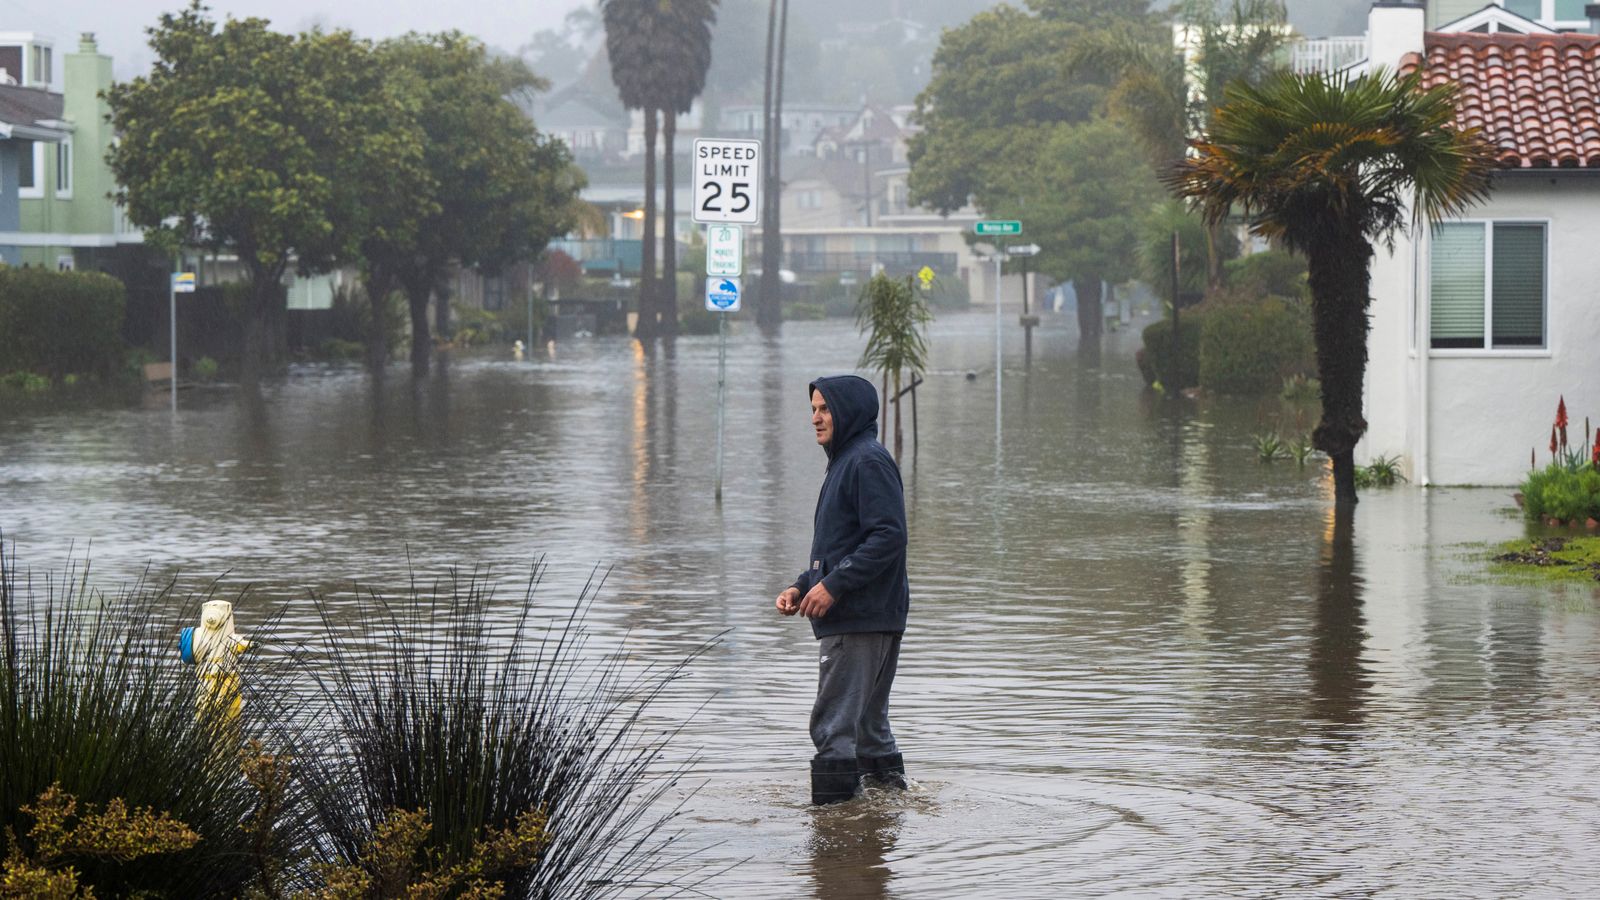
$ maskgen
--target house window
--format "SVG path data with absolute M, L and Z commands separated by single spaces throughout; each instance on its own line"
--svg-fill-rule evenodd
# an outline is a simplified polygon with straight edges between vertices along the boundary
M 505 303 L 505 286 L 504 277 L 497 275 L 485 275 L 482 280 L 483 296 L 483 308 L 487 311 L 498 311 L 504 309 Z
M 1590 0 L 1554 0 L 1554 19 L 1558 21 L 1586 21 L 1588 17 L 1585 11 L 1585 6 Z
M 33 49 L 32 63 L 33 62 L 32 84 L 36 86 L 44 86 L 50 84 L 52 72 L 51 48 L 35 45 Z
M 72 197 L 72 144 L 70 140 L 64 140 L 56 145 L 56 177 L 55 192 L 57 197 L 68 198 Z
M 1531 20 L 1536 20 L 1541 18 L 1543 0 L 1504 0 L 1503 7 L 1509 11 Z
M 1431 275 L 1431 346 L 1436 349 L 1503 349 L 1546 347 L 1547 228 L 1543 223 L 1513 222 L 1453 222 L 1436 226 L 1433 233 Z
M 41 142 L 36 141 L 27 143 L 18 153 L 18 188 L 19 198 L 41 198 L 43 194 L 41 174 L 44 166 L 44 147 Z

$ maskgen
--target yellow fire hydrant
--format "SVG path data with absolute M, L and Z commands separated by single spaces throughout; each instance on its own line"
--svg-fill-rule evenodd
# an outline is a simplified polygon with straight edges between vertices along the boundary
M 220 714 L 224 722 L 231 725 L 238 719 L 241 710 L 240 683 L 237 658 L 250 647 L 250 642 L 236 633 L 232 604 L 221 600 L 210 600 L 202 604 L 199 628 L 185 628 L 180 638 L 180 650 L 183 661 L 195 665 L 200 684 L 197 715 Z

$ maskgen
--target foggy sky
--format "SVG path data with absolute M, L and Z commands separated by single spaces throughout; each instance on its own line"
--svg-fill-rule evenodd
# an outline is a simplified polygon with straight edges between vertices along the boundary
M 481 38 L 490 45 L 513 52 L 540 30 L 559 26 L 567 12 L 595 0 L 513 0 L 509 2 L 482 2 L 435 0 L 207 0 L 215 19 L 257 17 L 269 19 L 278 30 L 293 32 L 318 24 L 326 28 L 349 28 L 365 37 L 384 38 L 411 31 L 432 32 L 456 29 Z M 188 0 L 0 0 L 0 31 L 33 32 L 53 39 L 57 57 L 76 50 L 80 32 L 94 32 L 101 50 L 113 56 L 116 78 L 123 79 L 143 73 L 153 59 L 146 43 L 145 29 L 154 25 L 162 13 L 182 9 Z
M 593 6 L 596 0 L 511 0 L 507 2 L 473 2 L 469 0 L 230 0 L 208 0 L 215 18 L 256 16 L 269 19 L 279 29 L 291 33 L 317 24 L 327 28 L 349 28 L 365 37 L 384 38 L 411 31 L 432 32 L 456 29 L 478 37 L 493 47 L 514 52 L 540 30 L 558 27 L 568 12 L 581 6 Z M 113 56 L 116 77 L 123 80 L 145 72 L 151 61 L 144 31 L 163 13 L 181 9 L 187 0 L 0 0 L 0 31 L 34 32 L 53 39 L 57 57 L 76 49 L 80 32 L 94 31 L 101 50 Z M 1369 0 L 1289 0 L 1291 20 L 1312 35 L 1362 32 Z M 937 5 L 937 0 L 916 0 L 901 7 L 914 10 L 924 4 Z M 805 8 L 803 1 L 791 7 L 797 13 Z

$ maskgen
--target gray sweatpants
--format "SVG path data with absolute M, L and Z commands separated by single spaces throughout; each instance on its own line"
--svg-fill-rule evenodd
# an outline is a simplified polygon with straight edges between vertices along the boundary
M 819 757 L 838 759 L 886 756 L 898 752 L 888 719 L 888 702 L 896 671 L 902 634 L 888 632 L 867 632 L 831 636 L 820 639 L 818 690 L 810 721 L 810 732 Z

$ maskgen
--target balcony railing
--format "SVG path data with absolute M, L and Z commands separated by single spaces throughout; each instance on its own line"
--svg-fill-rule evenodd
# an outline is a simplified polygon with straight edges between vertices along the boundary
M 1297 74 L 1334 73 L 1365 58 L 1368 54 L 1366 36 L 1343 36 L 1300 40 L 1292 46 L 1291 68 Z
M 814 275 L 849 272 L 868 277 L 878 266 L 892 277 L 918 273 L 925 265 L 939 275 L 952 276 L 958 273 L 958 259 L 956 253 L 918 252 L 790 252 L 785 255 L 786 267 L 800 274 Z

